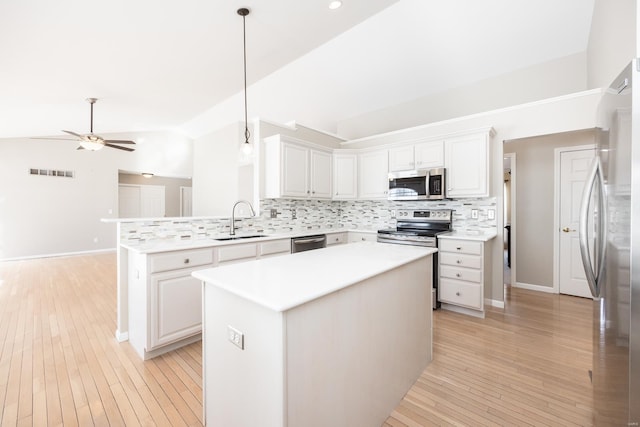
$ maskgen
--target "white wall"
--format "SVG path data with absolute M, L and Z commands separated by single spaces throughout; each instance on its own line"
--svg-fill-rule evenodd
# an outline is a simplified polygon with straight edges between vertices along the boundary
M 351 139 L 396 130 L 473 114 L 577 92 L 587 89 L 586 53 L 583 52 L 540 64 L 513 72 L 424 97 L 405 103 L 372 112 L 338 122 L 338 135 Z
M 0 156 L 2 166 L 0 170 L 0 259 L 31 257 L 112 249 L 116 247 L 116 225 L 101 223 L 100 218 L 116 218 L 118 210 L 118 170 L 137 171 L 147 171 L 168 176 L 191 176 L 192 153 L 190 140 L 180 135 L 167 132 L 102 135 L 109 138 L 143 139 L 131 153 L 108 148 L 95 152 L 76 150 L 77 144 L 73 141 L 14 139 L 0 140 Z M 65 170 L 74 171 L 75 178 L 67 178 L 29 175 L 29 168 Z
M 224 128 L 196 139 L 194 143 L 193 186 L 193 216 L 230 216 L 232 205 L 239 197 L 239 174 L 240 156 L 239 158 L 241 136 L 245 127 L 237 122 Z
M 607 87 L 625 66 L 637 55 L 636 0 L 595 0 L 594 9 L 587 53 L 588 73 L 588 84 L 590 88 L 601 87 Z

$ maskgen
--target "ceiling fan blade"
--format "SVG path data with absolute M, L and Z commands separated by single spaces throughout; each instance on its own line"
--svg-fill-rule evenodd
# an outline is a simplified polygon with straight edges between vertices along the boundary
M 106 140 L 103 142 L 108 143 L 126 144 L 137 144 L 133 141 L 125 140 Z
M 81 135 L 77 133 L 71 131 L 63 130 L 62 131 L 64 132 L 72 135 L 77 137 L 81 139 L 83 138 L 83 135 Z
M 135 151 L 135 149 L 127 147 L 122 147 L 105 142 L 105 146 L 122 150 L 129 151 Z

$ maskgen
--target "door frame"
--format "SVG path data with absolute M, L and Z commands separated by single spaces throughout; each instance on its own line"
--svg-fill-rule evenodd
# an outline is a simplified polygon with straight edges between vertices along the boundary
M 560 180 L 560 162 L 561 154 L 565 152 L 588 150 L 596 150 L 596 144 L 587 144 L 582 145 L 563 147 L 558 147 L 554 149 L 554 217 L 553 266 L 553 283 L 552 292 L 559 295 L 559 288 L 560 280 L 559 276 L 560 272 L 559 270 L 560 256 L 559 246 L 560 240 L 559 236 L 560 228 L 560 189 L 561 185 Z
M 517 222 L 516 197 L 517 174 L 516 157 L 516 153 L 512 152 L 508 153 L 503 153 L 503 158 L 509 158 L 510 160 L 511 175 L 510 182 L 510 201 L 511 219 L 510 240 L 511 244 L 510 250 L 511 264 L 510 268 L 511 272 L 511 286 L 515 288 L 517 283 L 516 278 L 516 261 L 517 257 L 516 252 L 516 246 L 517 237 L 516 226 Z M 506 218 L 503 218 L 503 231 L 506 220 Z M 504 287 L 504 272 L 503 274 L 503 289 Z

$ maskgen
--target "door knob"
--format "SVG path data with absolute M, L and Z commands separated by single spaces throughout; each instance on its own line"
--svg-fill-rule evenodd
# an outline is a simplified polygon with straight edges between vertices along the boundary
M 571 232 L 575 232 L 576 230 L 568 228 L 570 227 L 565 227 L 561 229 L 563 230 L 562 231 L 566 233 Z

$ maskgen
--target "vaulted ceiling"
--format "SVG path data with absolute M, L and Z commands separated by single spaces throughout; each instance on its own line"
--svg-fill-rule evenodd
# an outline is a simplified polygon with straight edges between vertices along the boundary
M 344 0 L 341 9 L 328 10 L 329 0 L 189 0 L 181 2 L 169 0 L 57 0 L 9 0 L 0 2 L 0 138 L 28 136 L 59 135 L 62 128 L 87 133 L 89 124 L 89 107 L 84 98 L 97 97 L 94 128 L 97 133 L 177 129 L 195 136 L 203 131 L 202 122 L 218 124 L 242 119 L 242 19 L 235 11 L 242 6 L 252 10 L 247 19 L 247 68 L 249 88 L 249 116 L 268 119 L 295 120 L 332 132 L 339 121 L 371 111 L 586 50 L 594 0 Z M 268 99 L 255 99 L 268 92 Z

